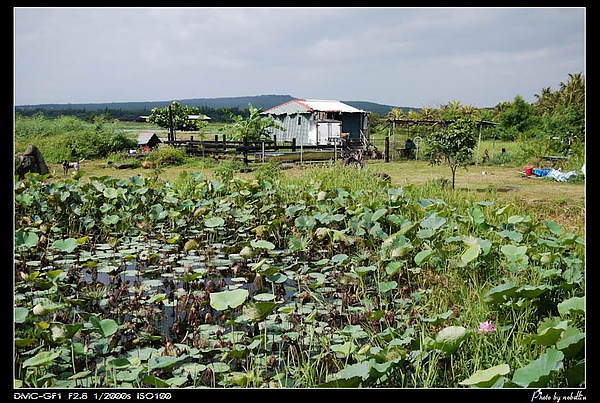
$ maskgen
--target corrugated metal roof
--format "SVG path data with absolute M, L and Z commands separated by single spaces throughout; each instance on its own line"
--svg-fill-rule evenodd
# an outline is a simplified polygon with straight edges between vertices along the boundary
M 149 132 L 147 133 L 142 133 L 138 134 L 137 143 L 139 145 L 144 145 L 146 144 L 151 140 L 153 136 L 156 136 L 159 141 L 160 143 L 160 141 L 156 135 L 155 133 Z
M 275 115 L 284 114 L 305 113 L 310 111 L 333 112 L 356 113 L 360 113 L 365 111 L 353 107 L 336 100 L 325 100 L 303 99 L 295 99 L 269 109 L 263 112 L 263 114 L 271 114 Z

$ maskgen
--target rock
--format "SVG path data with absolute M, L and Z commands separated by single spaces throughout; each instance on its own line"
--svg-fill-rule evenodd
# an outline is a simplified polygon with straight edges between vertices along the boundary
M 45 162 L 41 153 L 35 145 L 29 145 L 25 152 L 17 153 L 16 156 L 16 172 L 20 180 L 24 179 L 26 173 L 32 172 L 44 175 L 49 173 L 49 169 Z

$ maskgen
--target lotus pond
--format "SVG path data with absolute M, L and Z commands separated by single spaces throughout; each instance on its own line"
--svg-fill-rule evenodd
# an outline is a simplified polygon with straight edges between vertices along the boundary
M 580 236 L 563 230 L 557 223 L 532 217 L 515 205 L 496 206 L 493 200 L 474 200 L 455 205 L 411 186 L 396 189 L 365 170 L 352 172 L 353 180 L 366 182 L 363 191 L 316 182 L 234 179 L 224 183 L 185 171 L 175 183 L 137 176 L 127 179 L 96 177 L 85 183 L 72 179 L 50 181 L 34 173 L 15 183 L 14 314 L 14 387 L 59 388 L 173 388 L 275 388 L 346 387 L 451 388 L 485 387 L 506 388 L 585 386 L 585 242 Z

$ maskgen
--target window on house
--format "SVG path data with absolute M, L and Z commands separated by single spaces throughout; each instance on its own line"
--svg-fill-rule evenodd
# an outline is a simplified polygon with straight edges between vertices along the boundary
M 301 116 L 298 116 L 297 121 L 297 125 L 301 125 Z

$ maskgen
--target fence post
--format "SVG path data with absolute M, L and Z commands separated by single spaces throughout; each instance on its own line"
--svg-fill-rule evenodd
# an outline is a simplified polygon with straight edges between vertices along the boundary
M 390 159 L 389 158 L 390 141 L 389 136 L 386 136 L 385 139 L 385 162 L 388 163 Z

